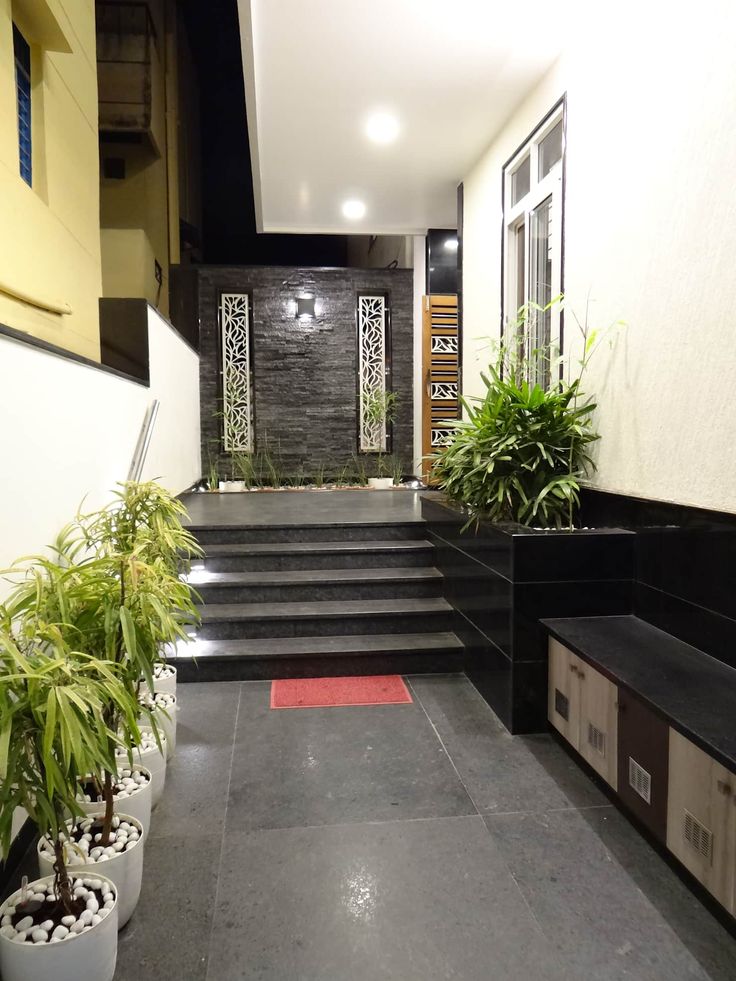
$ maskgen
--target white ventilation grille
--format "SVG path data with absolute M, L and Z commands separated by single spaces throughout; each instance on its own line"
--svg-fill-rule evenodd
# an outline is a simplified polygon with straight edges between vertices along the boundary
M 633 758 L 629 757 L 629 784 L 634 790 L 647 804 L 651 804 L 651 775 L 637 762 Z
M 713 842 L 713 833 L 702 824 L 688 811 L 684 810 L 683 832 L 684 840 L 698 853 L 710 861 L 712 861 Z
M 598 753 L 604 758 L 606 755 L 606 734 L 590 722 L 588 724 L 588 744 Z

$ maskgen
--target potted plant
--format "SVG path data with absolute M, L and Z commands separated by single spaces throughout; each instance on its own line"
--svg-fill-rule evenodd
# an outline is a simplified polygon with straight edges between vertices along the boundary
M 49 840 L 53 856 L 48 874 L 10 896 L 0 908 L 0 972 L 5 981 L 44 981 L 48 978 L 72 978 L 76 981 L 112 981 L 116 962 L 119 901 L 117 888 L 108 875 L 76 876 L 70 872 L 67 814 L 80 815 L 76 794 L 80 777 L 91 772 L 97 776 L 115 764 L 110 757 L 111 736 L 104 718 L 104 704 L 113 699 L 126 714 L 133 711 L 128 694 L 110 666 L 71 648 L 53 626 L 42 630 L 29 642 L 19 645 L 9 629 L 11 620 L 2 610 L 0 630 L 0 839 L 4 850 L 9 846 L 15 808 L 23 806 L 35 823 L 43 840 Z
M 376 386 L 364 388 L 362 400 L 362 413 L 364 425 L 370 434 L 377 451 L 377 476 L 368 478 L 368 485 L 373 488 L 386 489 L 393 487 L 393 476 L 388 476 L 384 463 L 384 453 L 387 441 L 387 430 L 394 420 L 398 405 L 398 395 L 393 392 Z
M 607 332 L 590 330 L 587 319 L 579 325 L 582 341 L 582 356 L 576 361 L 569 357 L 565 365 L 552 345 L 528 350 L 527 325 L 531 317 L 546 313 L 561 297 L 542 308 L 532 304 L 520 308 L 516 322 L 508 328 L 487 373 L 480 373 L 486 390 L 483 396 L 471 400 L 461 399 L 465 418 L 447 424 L 455 430 L 451 441 L 432 457 L 432 475 L 449 500 L 465 506 L 473 518 L 482 517 L 494 522 L 515 522 L 522 525 L 573 529 L 581 483 L 596 467 L 588 449 L 599 437 L 591 420 L 597 404 L 581 390 L 585 370 Z

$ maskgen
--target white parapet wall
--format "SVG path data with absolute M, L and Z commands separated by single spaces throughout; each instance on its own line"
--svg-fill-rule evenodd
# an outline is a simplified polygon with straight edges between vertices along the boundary
M 82 505 L 89 510 L 109 500 L 112 487 L 127 476 L 146 409 L 154 398 L 161 403 L 141 479 L 156 479 L 173 492 L 182 491 L 200 477 L 199 357 L 155 310 L 149 306 L 150 387 L 90 366 L 67 359 L 0 334 L 0 411 L 2 438 L 0 457 L 0 570 L 18 557 L 42 551 Z M 0 579 L 0 599 L 7 593 L 8 584 Z

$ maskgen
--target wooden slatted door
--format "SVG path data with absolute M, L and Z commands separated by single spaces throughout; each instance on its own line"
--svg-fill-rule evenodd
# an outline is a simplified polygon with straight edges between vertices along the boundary
M 436 451 L 446 442 L 452 431 L 446 422 L 459 418 L 459 340 L 457 295 L 435 295 L 423 296 L 423 369 L 424 385 L 422 411 L 422 469 L 426 479 L 430 466 L 425 458 Z

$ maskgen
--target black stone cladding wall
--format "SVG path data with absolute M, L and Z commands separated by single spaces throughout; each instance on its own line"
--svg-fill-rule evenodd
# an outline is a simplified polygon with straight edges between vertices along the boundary
M 287 476 L 302 468 L 308 477 L 320 466 L 333 474 L 340 471 L 357 451 L 357 341 L 356 312 L 358 291 L 387 291 L 391 322 L 391 388 L 400 396 L 393 425 L 393 450 L 404 462 L 404 473 L 413 472 L 413 271 L 407 270 L 320 269 L 305 267 L 253 267 L 198 267 L 198 299 L 200 335 L 200 381 L 203 475 L 206 471 L 208 456 L 221 437 L 221 389 L 218 314 L 219 297 L 222 292 L 251 293 L 256 449 L 268 446 L 273 453 L 277 446 Z M 313 321 L 296 320 L 292 302 L 300 293 L 313 293 L 320 313 Z M 228 456 L 220 455 L 221 470 L 229 475 Z M 375 471 L 375 457 L 364 456 L 370 474 Z

